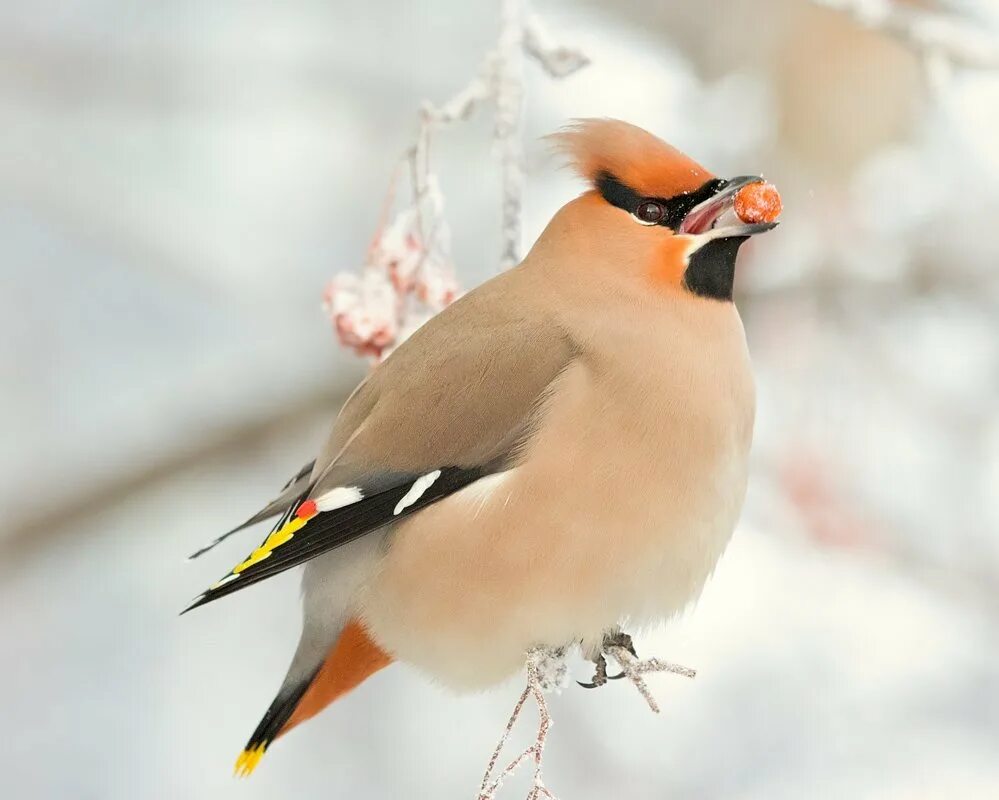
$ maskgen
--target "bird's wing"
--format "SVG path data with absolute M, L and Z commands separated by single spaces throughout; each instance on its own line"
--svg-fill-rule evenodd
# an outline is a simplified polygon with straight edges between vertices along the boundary
M 281 514 L 275 529 L 287 521 L 286 516 L 301 497 L 310 487 L 310 478 L 315 466 L 314 459 L 300 469 L 282 488 L 279 494 L 263 508 L 239 525 L 210 541 L 188 556 L 189 560 L 196 559 L 233 535 L 264 520 Z
M 370 374 L 347 401 L 314 468 L 309 489 L 285 525 L 275 529 L 257 549 L 191 604 L 192 609 L 300 564 L 437 501 L 487 475 L 507 468 L 530 433 L 549 386 L 574 358 L 576 351 L 570 338 L 520 286 L 514 273 L 503 274 L 456 302 L 424 326 Z

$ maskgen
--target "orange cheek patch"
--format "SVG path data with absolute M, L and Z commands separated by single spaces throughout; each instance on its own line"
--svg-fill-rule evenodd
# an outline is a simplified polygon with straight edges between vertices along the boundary
M 687 265 L 687 255 L 690 244 L 690 238 L 686 236 L 672 235 L 665 239 L 654 251 L 653 262 L 650 269 L 650 276 L 653 283 L 658 287 L 680 288 L 683 284 L 683 278 Z

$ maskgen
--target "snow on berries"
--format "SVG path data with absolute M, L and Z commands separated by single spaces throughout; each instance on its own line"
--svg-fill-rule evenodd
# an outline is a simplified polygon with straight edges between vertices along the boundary
M 734 210 L 741 221 L 745 223 L 765 223 L 774 222 L 782 211 L 782 202 L 779 192 L 773 184 L 765 182 L 759 182 L 744 186 L 736 195 L 734 202 Z
M 328 284 L 323 295 L 323 307 L 330 319 L 341 344 L 359 355 L 380 361 L 422 324 L 457 298 L 460 294 L 450 256 L 450 235 L 443 213 L 443 200 L 433 175 L 428 175 L 425 191 L 420 199 L 398 213 L 389 225 L 382 227 L 375 235 L 361 271 L 341 271 Z

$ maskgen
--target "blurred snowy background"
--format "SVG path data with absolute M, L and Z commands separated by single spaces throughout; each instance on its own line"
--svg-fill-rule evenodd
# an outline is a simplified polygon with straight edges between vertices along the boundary
M 420 101 L 442 102 L 465 84 L 498 34 L 494 2 L 196 1 L 4 2 L 0 8 L 0 371 L 2 375 L 0 621 L 0 795 L 6 798 L 471 797 L 521 683 L 469 698 L 453 698 L 402 666 L 388 670 L 273 749 L 249 783 L 231 781 L 229 765 L 276 690 L 298 636 L 297 577 L 290 574 L 180 620 L 176 611 L 259 538 L 259 531 L 192 565 L 183 557 L 205 539 L 241 520 L 306 460 L 366 364 L 338 347 L 319 299 L 333 273 L 363 261 L 398 154 L 413 141 Z M 638 640 L 640 649 L 699 669 L 698 680 L 652 679 L 665 713 L 655 718 L 627 686 L 557 696 L 545 776 L 561 798 L 999 798 L 999 91 L 999 4 L 986 0 L 812 3 L 801 0 L 645 1 L 537 0 L 554 36 L 585 51 L 593 64 L 560 82 L 527 64 L 525 245 L 579 186 L 549 158 L 539 138 L 575 116 L 617 116 L 650 128 L 722 175 L 761 171 L 783 191 L 783 227 L 743 249 L 739 298 L 758 375 L 760 397 L 755 465 L 744 522 L 694 613 Z M 445 199 L 459 281 L 470 287 L 496 270 L 500 245 L 498 172 L 490 151 L 491 121 L 485 112 L 435 138 L 433 157 Z

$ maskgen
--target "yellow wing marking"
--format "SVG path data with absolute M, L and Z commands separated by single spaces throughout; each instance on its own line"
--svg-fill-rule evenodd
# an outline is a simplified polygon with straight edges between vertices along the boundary
M 210 589 L 215 589 L 230 579 L 269 557 L 273 550 L 288 542 L 307 523 L 307 519 L 300 517 L 295 517 L 279 529 L 271 533 L 265 541 L 248 556 L 246 560 L 234 567 L 227 577 L 213 585 Z

